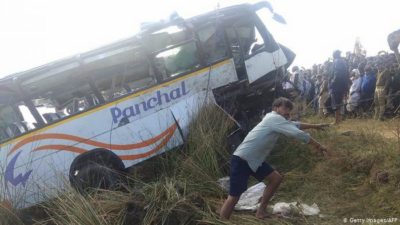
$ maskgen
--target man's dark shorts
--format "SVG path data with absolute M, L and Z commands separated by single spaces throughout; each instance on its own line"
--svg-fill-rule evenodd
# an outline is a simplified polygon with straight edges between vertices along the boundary
M 251 175 L 261 182 L 270 174 L 275 170 L 267 163 L 263 162 L 261 166 L 257 170 L 256 172 L 253 172 L 246 161 L 239 157 L 233 154 L 231 161 L 230 178 L 230 190 L 229 195 L 237 197 L 247 190 L 247 185 L 250 174 Z

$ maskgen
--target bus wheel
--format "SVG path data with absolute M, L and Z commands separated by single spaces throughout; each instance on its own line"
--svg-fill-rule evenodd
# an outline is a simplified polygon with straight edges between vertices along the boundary
M 102 148 L 97 148 L 90 151 L 84 153 L 75 158 L 72 163 L 70 169 L 69 174 L 69 178 L 71 186 L 76 189 L 79 193 L 85 194 L 89 191 L 95 189 L 107 189 L 112 190 L 116 189 L 120 186 L 125 168 L 125 167 L 121 159 L 113 152 L 109 150 Z

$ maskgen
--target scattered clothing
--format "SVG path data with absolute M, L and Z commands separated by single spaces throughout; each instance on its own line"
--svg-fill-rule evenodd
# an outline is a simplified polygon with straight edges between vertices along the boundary
M 306 204 L 295 202 L 288 203 L 284 202 L 277 202 L 273 207 L 273 214 L 280 214 L 284 217 L 289 217 L 293 215 L 297 215 L 298 214 L 308 216 L 318 215 L 320 213 L 320 209 L 316 203 L 314 203 L 310 206 Z
M 259 201 L 262 196 L 263 192 L 266 187 L 266 185 L 262 182 L 252 186 L 246 191 L 242 194 L 238 202 L 235 207 L 235 210 L 245 210 L 256 211 L 260 205 Z
M 352 84 L 349 91 L 349 96 L 346 108 L 349 112 L 353 112 L 358 107 L 361 95 L 361 79 L 362 78 L 358 77 L 354 79 L 353 78 Z

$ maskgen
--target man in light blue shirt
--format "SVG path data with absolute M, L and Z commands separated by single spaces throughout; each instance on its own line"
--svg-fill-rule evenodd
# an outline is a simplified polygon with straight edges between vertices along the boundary
M 256 217 L 261 218 L 267 217 L 266 209 L 269 201 L 279 186 L 283 178 L 280 174 L 271 167 L 268 163 L 264 162 L 267 156 L 269 155 L 280 135 L 284 135 L 288 137 L 292 137 L 304 143 L 312 145 L 326 155 L 327 149 L 316 141 L 307 133 L 301 130 L 304 129 L 313 128 L 320 129 L 329 125 L 325 124 L 308 124 L 290 121 L 290 112 L 293 108 L 293 103 L 286 98 L 281 97 L 275 100 L 272 105 L 273 111 L 267 114 L 260 123 L 251 130 L 233 154 L 231 162 L 230 187 L 229 195 L 222 207 L 220 212 L 220 216 L 225 219 L 229 219 L 232 212 L 241 195 L 247 188 L 248 177 L 251 175 L 261 182 L 266 178 L 268 181 L 268 185 L 263 194 L 260 206 L 256 213 Z

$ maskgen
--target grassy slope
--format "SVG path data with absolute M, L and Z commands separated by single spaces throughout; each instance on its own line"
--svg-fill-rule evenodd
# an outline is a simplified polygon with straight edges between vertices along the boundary
M 272 219 L 268 221 L 259 221 L 253 218 L 253 214 L 245 213 L 238 213 L 227 223 L 239 224 L 341 224 L 344 218 L 381 218 L 396 217 L 400 212 L 400 167 L 400 155 L 399 132 L 400 120 L 392 120 L 384 122 L 362 119 L 346 120 L 342 125 L 332 127 L 325 131 L 310 131 L 313 136 L 331 150 L 330 158 L 325 158 L 307 146 L 286 138 L 281 138 L 278 145 L 267 160 L 272 164 L 285 176 L 285 180 L 271 203 L 296 201 L 309 204 L 316 203 L 318 204 L 324 217 L 295 217 L 291 219 Z M 326 122 L 317 118 L 309 117 L 304 120 L 313 123 Z
M 285 180 L 279 192 L 275 197 L 274 201 L 290 201 L 297 200 L 310 204 L 314 202 L 318 204 L 325 218 L 310 217 L 295 221 L 285 221 L 295 224 L 341 224 L 344 218 L 379 218 L 396 217 L 400 211 L 399 199 L 400 164 L 399 147 L 397 140 L 397 134 L 389 132 L 399 125 L 400 121 L 395 120 L 384 123 L 365 119 L 363 120 L 347 120 L 341 125 L 322 132 L 312 132 L 312 135 L 323 143 L 331 150 L 330 158 L 325 158 L 310 150 L 307 146 L 297 145 L 291 140 L 283 139 L 269 159 L 285 176 Z M 314 118 L 308 118 L 312 122 L 320 122 Z
M 379 218 L 396 217 L 400 212 L 400 167 L 399 120 L 380 122 L 368 120 L 348 120 L 338 127 L 332 127 L 326 131 L 318 132 L 311 131 L 311 135 L 331 149 L 331 157 L 325 158 L 307 146 L 286 138 L 281 138 L 276 148 L 267 160 L 286 177 L 271 203 L 297 201 L 308 204 L 317 203 L 324 218 L 295 216 L 290 219 L 271 219 L 263 221 L 256 219 L 252 213 L 242 213 L 236 212 L 230 221 L 220 221 L 215 211 L 227 194 L 214 181 L 228 173 L 230 155 L 226 150 L 225 136 L 227 131 L 232 125 L 222 113 L 215 109 L 206 109 L 192 126 L 191 134 L 186 145 L 181 149 L 156 157 L 145 164 L 137 167 L 132 171 L 131 186 L 128 192 L 106 192 L 84 199 L 72 191 L 45 205 L 50 216 L 47 220 L 41 220 L 40 224 L 194 224 L 342 224 L 343 218 Z M 322 122 L 317 118 L 310 117 L 305 120 L 311 122 Z M 0 214 L 6 212 L 0 209 Z M 5 222 L 0 224 L 15 224 Z
M 325 131 L 310 131 L 313 136 L 331 150 L 331 157 L 325 158 L 307 146 L 286 138 L 281 138 L 278 144 L 272 153 L 267 159 L 285 178 L 278 192 L 273 198 L 272 203 L 297 201 L 308 204 L 317 203 L 324 217 L 309 217 L 295 216 L 290 219 L 271 219 L 264 221 L 256 220 L 251 213 L 236 213 L 228 224 L 343 224 L 343 218 L 384 218 L 397 217 L 400 212 L 400 167 L 400 146 L 399 142 L 400 132 L 400 120 L 395 119 L 385 122 L 380 122 L 364 119 L 345 120 L 340 126 L 334 126 Z M 314 123 L 327 122 L 315 117 L 309 117 L 304 121 Z

